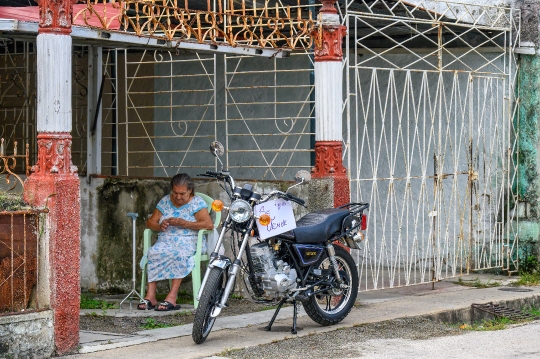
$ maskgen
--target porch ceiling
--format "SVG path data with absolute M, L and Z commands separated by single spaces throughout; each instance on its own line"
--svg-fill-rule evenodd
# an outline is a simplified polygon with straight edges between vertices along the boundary
M 445 48 L 466 48 L 470 47 L 499 49 L 508 45 L 508 40 L 504 35 L 506 29 L 490 19 L 487 25 L 482 23 L 494 14 L 464 16 L 460 13 L 451 11 L 441 14 L 406 1 L 392 0 L 357 0 L 350 2 L 339 0 L 338 4 L 343 15 L 347 5 L 349 14 L 359 14 L 358 20 L 350 22 L 348 33 L 351 44 L 358 40 L 364 48 L 392 49 L 399 43 L 409 49 L 430 49 L 440 47 L 439 40 Z M 106 47 L 222 53 L 269 57 L 288 57 L 291 50 L 285 46 L 268 46 L 272 29 L 257 25 L 245 34 L 240 30 L 242 36 L 251 36 L 257 33 L 263 40 L 263 46 L 257 46 L 257 42 L 248 45 L 236 41 L 236 37 L 228 42 L 219 37 L 198 41 L 192 37 L 183 35 L 178 29 L 178 19 L 169 14 L 170 27 L 167 31 L 174 34 L 172 40 L 161 34 L 137 34 L 131 31 L 118 30 L 121 26 L 115 17 L 110 15 L 107 29 L 102 28 L 99 21 L 108 18 L 102 14 L 105 5 L 98 0 L 94 0 L 85 4 L 77 4 L 79 15 L 87 14 L 82 9 L 87 6 L 92 7 L 92 15 L 88 15 L 84 21 L 94 22 L 93 27 L 81 26 L 73 26 L 72 38 L 76 44 L 89 44 Z M 284 18 L 293 17 L 298 21 L 309 21 L 311 11 L 317 10 L 308 0 L 280 0 L 280 9 L 271 7 L 272 2 L 253 1 L 252 8 L 247 8 L 243 0 L 221 1 L 223 4 L 228 3 L 236 14 L 243 12 L 251 16 L 261 15 L 266 10 L 266 16 L 275 16 L 288 8 L 289 14 Z M 23 21 L 19 16 L 19 20 L 0 19 L 0 36 L 36 38 L 37 30 L 37 21 Z M 208 13 L 208 2 L 199 0 L 189 0 L 189 8 L 191 12 Z M 173 9 L 180 11 L 175 15 L 192 16 L 178 8 Z M 75 23 L 81 25 L 83 16 L 78 16 Z M 148 18 L 153 20 L 157 13 L 149 12 Z M 0 0 L 0 5 L 12 1 L 19 0 Z M 487 7 L 475 9 L 480 12 L 487 11 Z M 132 10 L 128 9 L 124 16 L 131 16 Z M 37 7 L 15 7 L 14 9 L 28 9 Z M 232 13 L 225 10 L 223 14 L 213 13 L 220 16 Z M 507 18 L 502 18 L 500 22 L 506 22 Z M 491 7 L 497 13 L 498 7 Z M 108 14 L 115 14 L 110 8 Z M 27 15 L 36 13 L 27 11 Z M 130 0 L 135 4 L 138 0 Z
M 289 56 L 291 50 L 285 49 L 260 48 L 238 46 L 234 47 L 224 43 L 218 44 L 206 43 L 201 44 L 195 41 L 170 41 L 162 39 L 158 39 L 148 36 L 139 36 L 135 34 L 125 32 L 105 30 L 83 26 L 73 26 L 71 35 L 74 45 L 92 45 L 110 48 L 147 49 L 170 51 L 220 53 L 254 56 L 283 58 Z M 34 40 L 38 32 L 38 23 L 11 19 L 0 19 L 0 37 L 29 40 Z

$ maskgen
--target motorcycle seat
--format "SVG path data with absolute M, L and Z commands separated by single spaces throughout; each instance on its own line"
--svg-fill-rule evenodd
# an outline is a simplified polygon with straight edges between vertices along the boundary
M 296 241 L 296 243 L 302 244 L 319 243 L 324 243 L 335 233 L 341 230 L 342 223 L 343 219 L 349 215 L 349 210 L 342 208 L 331 208 L 309 213 L 297 221 L 297 228 L 276 236 L 284 239 Z

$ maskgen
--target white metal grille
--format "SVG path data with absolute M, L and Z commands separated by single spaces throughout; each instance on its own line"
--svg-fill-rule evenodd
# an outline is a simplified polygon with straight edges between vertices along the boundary
M 216 114 L 215 107 L 216 55 L 194 55 L 178 56 L 168 52 L 150 52 L 132 53 L 124 51 L 125 93 L 125 109 L 124 120 L 120 118 L 118 124 L 119 132 L 123 132 L 123 140 L 127 156 L 119 174 L 129 175 L 164 176 L 169 177 L 181 171 L 193 174 L 200 173 L 201 169 L 214 168 L 215 160 L 208 153 L 208 144 L 215 139 Z
M 229 168 L 234 168 L 236 176 L 244 178 L 291 180 L 296 171 L 303 168 L 309 170 L 311 162 L 312 144 L 314 133 L 314 85 L 310 78 L 310 74 L 313 70 L 312 56 L 307 52 L 291 55 L 290 59 L 282 60 L 275 59 L 263 60 L 259 58 L 242 56 L 225 56 L 225 114 L 227 161 Z
M 459 4 L 445 1 L 413 2 L 375 0 L 350 2 L 346 8 L 346 21 L 350 31 L 347 60 L 349 95 L 347 99 L 347 161 L 351 177 L 352 200 L 371 202 L 367 237 L 358 256 L 362 290 L 377 289 L 430 282 L 459 275 L 475 269 L 510 268 L 512 260 L 512 247 L 518 244 L 510 207 L 516 197 L 512 189 L 517 164 L 513 163 L 512 154 L 517 142 L 513 121 L 517 101 L 515 97 L 516 63 L 513 53 L 519 31 L 519 18 L 514 10 L 502 7 Z
M 0 38 L 0 137 L 5 139 L 5 148 L 13 148 L 14 142 L 18 142 L 18 153 L 24 153 L 25 144 L 30 144 L 31 151 L 30 162 L 35 158 L 36 125 L 36 94 L 35 90 L 36 72 L 36 60 L 35 43 L 31 41 L 21 41 L 13 39 Z M 24 172 L 23 168 L 19 166 L 15 170 L 20 173 Z

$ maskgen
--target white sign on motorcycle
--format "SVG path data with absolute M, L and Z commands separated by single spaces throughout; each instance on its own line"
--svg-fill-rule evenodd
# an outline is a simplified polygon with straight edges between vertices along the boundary
M 296 228 L 296 222 L 295 220 L 291 202 L 283 199 L 278 199 L 270 201 L 255 206 L 254 208 L 256 217 L 264 214 L 268 214 L 272 221 L 266 226 L 261 225 L 257 220 L 257 225 L 259 233 L 261 239 L 265 239 L 291 230 Z

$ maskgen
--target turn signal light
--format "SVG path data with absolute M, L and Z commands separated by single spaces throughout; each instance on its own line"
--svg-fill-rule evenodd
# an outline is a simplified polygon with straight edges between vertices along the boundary
M 269 225 L 271 221 L 271 217 L 267 214 L 262 214 L 259 218 L 259 223 L 264 226 L 265 226 Z
M 224 205 L 222 201 L 220 200 L 214 200 L 211 206 L 213 211 L 219 212 L 223 210 Z

